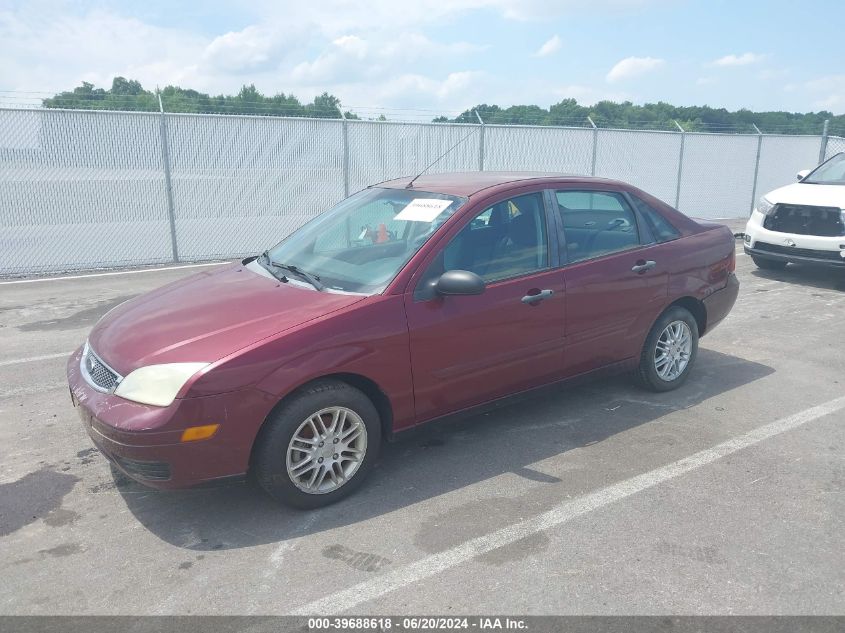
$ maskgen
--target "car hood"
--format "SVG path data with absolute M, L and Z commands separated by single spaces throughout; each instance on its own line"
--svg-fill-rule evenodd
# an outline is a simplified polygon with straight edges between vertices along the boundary
M 820 206 L 845 208 L 845 186 L 835 185 L 823 185 L 799 183 L 794 183 L 769 192 L 765 197 L 773 204 L 790 204 Z
M 213 362 L 253 343 L 362 300 L 362 296 L 322 292 L 288 283 L 282 283 L 238 265 L 196 274 L 125 302 L 106 314 L 93 329 L 89 337 L 90 346 L 107 363 L 124 376 L 143 365 L 177 362 Z

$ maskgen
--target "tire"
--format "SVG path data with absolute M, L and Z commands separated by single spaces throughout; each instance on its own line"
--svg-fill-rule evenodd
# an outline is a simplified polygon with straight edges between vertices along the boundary
M 755 264 L 758 268 L 765 270 L 784 270 L 787 264 L 787 262 L 756 257 L 752 257 Z
M 686 381 L 697 356 L 699 335 L 697 321 L 687 309 L 679 306 L 674 306 L 665 311 L 655 322 L 646 338 L 641 354 L 636 375 L 637 382 L 644 388 L 657 392 L 664 392 L 678 388 Z M 685 332 L 689 335 L 689 344 L 685 363 L 677 376 L 667 370 L 667 362 L 671 370 L 671 361 L 661 361 L 658 357 L 658 342 L 661 348 L 667 347 L 667 340 L 673 338 L 670 332 L 668 338 L 664 338 L 664 333 L 670 325 L 681 332 L 681 338 Z M 678 349 L 683 350 L 682 344 Z
M 381 427 L 379 414 L 370 399 L 361 391 L 341 381 L 323 380 L 312 384 L 291 396 L 269 416 L 259 436 L 254 453 L 253 470 L 257 483 L 272 497 L 283 504 L 302 509 L 313 509 L 334 503 L 353 493 L 362 483 L 377 458 L 381 442 Z M 356 464 L 354 451 L 361 451 L 363 445 L 363 454 Z M 333 423 L 343 428 L 331 429 Z M 357 435 L 350 429 L 360 429 Z

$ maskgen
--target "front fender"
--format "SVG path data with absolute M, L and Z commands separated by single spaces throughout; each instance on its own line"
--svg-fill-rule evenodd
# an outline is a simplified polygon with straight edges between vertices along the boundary
M 275 361 L 274 368 L 256 383 L 257 388 L 280 399 L 307 383 L 324 376 L 343 373 L 361 376 L 376 384 L 389 401 L 392 411 L 395 431 L 414 424 L 413 392 L 407 324 L 402 295 L 376 297 L 366 304 L 358 304 L 355 309 L 331 315 L 325 319 L 319 319 L 262 346 L 256 353 L 255 361 L 264 365 L 270 358 Z

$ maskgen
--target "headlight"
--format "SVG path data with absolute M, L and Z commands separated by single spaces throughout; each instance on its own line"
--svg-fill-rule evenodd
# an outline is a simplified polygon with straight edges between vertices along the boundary
M 165 364 L 151 365 L 139 368 L 132 372 L 121 381 L 114 392 L 117 396 L 140 403 L 163 407 L 171 404 L 180 390 L 191 377 L 203 368 L 207 367 L 209 363 L 173 363 Z
M 775 205 L 768 200 L 764 195 L 759 200 L 757 204 L 756 210 L 764 215 L 769 215 L 773 209 Z

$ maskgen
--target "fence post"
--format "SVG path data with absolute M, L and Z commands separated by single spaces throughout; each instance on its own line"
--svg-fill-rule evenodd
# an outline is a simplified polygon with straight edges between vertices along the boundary
M 596 125 L 590 116 L 587 116 L 587 120 L 590 124 L 592 128 L 593 132 L 593 145 L 592 149 L 591 170 L 591 176 L 595 176 L 596 174 L 597 151 L 598 133 L 598 129 Z M 592 201 L 592 195 L 591 198 Z
M 677 121 L 673 121 L 675 125 L 681 133 L 681 139 L 679 155 L 677 178 L 675 208 L 678 210 L 679 206 L 682 177 L 683 160 L 684 154 L 685 137 L 686 133 L 684 129 Z
M 824 121 L 823 129 L 820 146 L 819 161 L 818 159 L 819 164 L 825 161 L 826 154 L 826 150 L 828 142 L 829 118 Z
M 172 256 L 173 262 L 178 262 L 179 258 L 176 232 L 175 215 L 172 188 L 169 153 L 167 130 L 167 124 L 160 92 L 157 88 L 157 93 L 160 110 L 160 128 L 163 166 L 165 179 L 165 189 L 168 208 L 168 214 L 171 242 Z
M 478 171 L 484 171 L 485 143 L 485 125 L 477 110 L 473 110 L 481 126 L 479 134 L 479 162 Z
M 750 212 L 753 212 L 755 206 L 758 181 L 759 168 L 761 155 L 762 137 L 763 139 L 762 133 L 756 125 L 752 123 L 753 126 L 758 136 L 754 176 L 751 199 Z
M 344 188 L 344 198 L 349 197 L 349 156 L 348 133 L 348 121 L 341 107 L 340 111 L 342 119 L 342 165 Z

